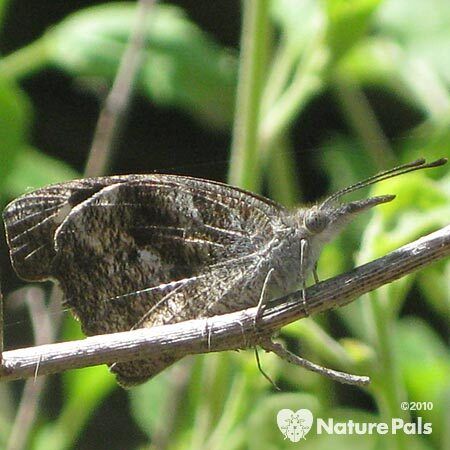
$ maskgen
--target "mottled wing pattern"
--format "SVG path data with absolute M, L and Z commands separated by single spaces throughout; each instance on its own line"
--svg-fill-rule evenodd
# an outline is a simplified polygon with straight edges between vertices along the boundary
M 57 228 L 69 213 L 72 208 L 104 187 L 108 181 L 104 178 L 80 180 L 49 186 L 24 195 L 10 203 L 3 212 L 3 216 L 12 263 L 16 271 L 21 278 L 32 281 L 48 279 L 51 275 L 51 264 L 55 256 L 54 241 L 54 235 Z
M 69 183 L 55 186 L 29 194 L 11 205 L 5 213 L 9 242 L 17 245 L 11 248 L 12 259 L 19 275 L 29 278 L 54 277 L 61 283 L 68 304 L 80 319 L 84 330 L 88 335 L 128 330 L 135 327 L 165 324 L 237 310 L 257 303 L 267 269 L 264 257 L 274 241 L 278 224 L 274 218 L 279 217 L 282 208 L 266 199 L 217 183 L 190 178 L 165 175 L 107 177 L 82 181 L 83 191 L 78 191 Z M 154 375 L 178 358 L 170 355 L 157 358 L 115 365 L 113 369 L 125 385 L 140 382 Z M 43 208 L 40 217 L 37 197 L 46 195 L 49 199 L 52 192 L 58 192 L 59 202 L 53 211 Z M 32 273 L 30 266 L 39 252 L 46 257 L 44 266 Z M 27 211 L 27 199 L 30 195 L 35 208 Z M 17 222 L 22 224 L 20 231 Z
M 248 198 L 243 202 L 241 191 L 228 188 L 226 195 L 215 191 L 211 183 L 171 176 L 150 176 L 145 180 L 131 181 L 107 186 L 74 208 L 55 232 L 56 255 L 51 275 L 59 280 L 66 295 L 66 302 L 82 315 L 86 332 L 90 334 L 128 329 L 154 304 L 152 288 L 170 285 L 160 290 L 169 289 L 177 282 L 202 275 L 219 267 L 233 267 L 233 261 L 265 250 L 275 236 L 272 220 L 267 210 L 254 208 L 249 212 Z M 114 326 L 114 321 L 105 320 L 112 303 L 116 306 L 118 323 Z

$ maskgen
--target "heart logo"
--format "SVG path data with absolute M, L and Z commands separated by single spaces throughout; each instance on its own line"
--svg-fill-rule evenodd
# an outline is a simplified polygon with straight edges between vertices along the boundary
M 306 409 L 300 409 L 295 412 L 289 409 L 281 409 L 277 415 L 277 424 L 285 439 L 288 439 L 293 442 L 297 442 L 305 438 L 306 434 L 310 431 L 313 421 L 313 416 L 310 410 Z

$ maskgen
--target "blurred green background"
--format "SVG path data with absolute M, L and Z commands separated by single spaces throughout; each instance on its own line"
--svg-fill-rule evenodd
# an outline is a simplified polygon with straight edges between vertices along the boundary
M 450 155 L 450 3 L 445 0 L 295 0 L 181 1 L 157 4 L 147 22 L 144 60 L 136 80 L 134 96 L 105 173 L 177 173 L 230 182 L 262 193 L 288 206 L 315 201 L 325 194 L 388 167 L 423 156 L 429 159 Z M 261 355 L 263 367 L 283 390 L 279 394 L 258 372 L 252 351 L 190 357 L 146 384 L 128 391 L 118 388 L 105 366 L 79 370 L 48 378 L 29 429 L 16 419 L 24 382 L 0 383 L 0 448 L 59 449 L 141 449 L 145 448 L 196 449 L 292 448 L 276 427 L 277 410 L 309 408 L 315 416 L 360 422 L 389 422 L 393 416 L 411 420 L 420 416 L 434 427 L 431 435 L 315 436 L 313 431 L 299 445 L 305 449 L 353 448 L 432 449 L 449 448 L 449 385 L 448 330 L 450 262 L 442 261 L 384 288 L 340 310 L 292 324 L 279 335 L 292 350 L 316 362 L 339 369 L 369 375 L 374 379 L 368 389 L 342 386 L 283 362 L 271 355 Z M 134 21 L 134 3 L 119 3 L 0 0 L 0 207 L 25 191 L 83 174 L 100 108 L 113 80 Z M 450 222 L 450 174 L 445 167 L 382 183 L 375 192 L 396 193 L 398 199 L 353 224 L 336 242 L 326 247 L 320 260 L 319 273 L 323 279 L 370 260 Z M 33 297 L 11 270 L 2 231 L 0 246 L 1 281 L 5 297 L 5 348 L 32 346 L 36 342 L 23 297 Z M 57 340 L 81 338 L 79 327 L 66 311 Z M 433 410 L 417 412 L 401 411 L 400 401 L 433 401 Z M 14 428 L 25 437 L 22 447 L 8 441 Z M 56 312 L 43 308 L 41 312 L 51 319 Z M 43 286 L 45 297 L 50 296 L 50 286 Z

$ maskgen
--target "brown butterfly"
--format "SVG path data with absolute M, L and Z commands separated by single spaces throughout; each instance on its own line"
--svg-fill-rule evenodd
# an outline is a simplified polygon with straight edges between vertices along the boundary
M 323 245 L 330 241 L 354 216 L 376 205 L 391 201 L 395 196 L 387 195 L 342 204 L 337 201 L 343 195 L 391 177 L 417 170 L 442 165 L 447 161 L 442 159 L 427 164 L 422 159 L 383 172 L 339 191 L 315 206 L 291 211 L 264 197 L 220 183 L 188 177 L 162 174 L 117 176 L 83 179 L 48 186 L 26 194 L 10 203 L 3 213 L 12 263 L 19 277 L 33 281 L 55 279 L 64 291 L 65 304 L 71 308 L 87 335 L 109 333 L 172 323 L 231 312 L 258 305 L 264 285 L 268 285 L 270 297 L 291 292 L 299 286 L 304 288 L 307 277 L 312 271 L 317 279 L 315 267 Z M 155 375 L 179 359 L 178 355 L 156 355 L 151 358 L 112 365 L 118 380 L 124 387 L 140 383 Z

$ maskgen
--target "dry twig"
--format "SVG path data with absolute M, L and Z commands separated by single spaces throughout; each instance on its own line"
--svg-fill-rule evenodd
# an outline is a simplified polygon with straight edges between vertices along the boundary
M 8 450 L 17 450 L 25 448 L 29 434 L 31 431 L 37 415 L 38 404 L 45 386 L 45 377 L 37 377 L 39 365 L 36 365 L 35 379 L 28 379 L 24 387 L 21 398 L 20 403 L 8 441 L 6 448 Z M 54 341 L 54 327 L 50 320 L 42 289 L 33 287 L 26 290 L 25 297 L 33 326 L 34 342 L 38 345 L 42 345 Z
M 142 60 L 146 28 L 149 15 L 156 0 L 141 0 L 137 2 L 135 25 L 131 32 L 128 45 L 123 55 L 112 87 L 105 101 L 99 116 L 91 148 L 84 172 L 85 177 L 102 175 L 108 166 L 115 138 L 120 129 L 131 99 L 134 85 Z

